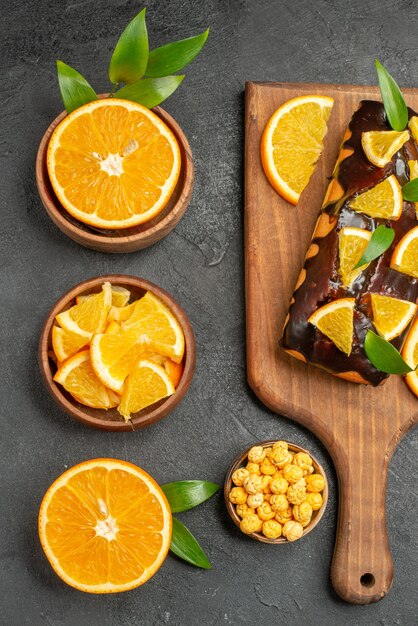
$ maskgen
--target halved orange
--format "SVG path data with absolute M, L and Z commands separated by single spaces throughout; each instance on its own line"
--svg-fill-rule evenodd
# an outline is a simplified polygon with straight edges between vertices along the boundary
M 285 103 L 273 113 L 266 126 L 261 141 L 261 159 L 265 174 L 273 188 L 289 202 L 293 204 L 297 203 L 302 192 L 308 183 L 323 147 L 323 140 L 327 130 L 327 123 L 334 101 L 330 96 L 308 95 L 292 99 Z
M 418 226 L 410 230 L 398 243 L 393 253 L 390 264 L 391 268 L 418 279 Z
M 90 339 L 94 333 L 100 333 L 104 331 L 106 324 L 108 314 L 110 310 L 112 299 L 111 284 L 107 282 L 102 285 L 102 292 L 93 295 L 79 304 L 74 305 L 69 309 L 57 315 L 56 318 L 57 323 L 65 330 L 75 333 Z
M 140 359 L 135 366 L 131 368 L 128 376 L 124 384 L 120 403 L 117 411 L 123 416 L 125 420 L 129 420 L 132 413 L 136 413 L 144 408 L 153 404 L 171 395 L 175 392 L 175 388 L 170 377 L 162 366 L 153 361 L 145 359 Z
M 410 134 L 407 130 L 400 132 L 392 131 L 370 131 L 362 133 L 361 141 L 363 149 L 369 161 L 373 164 L 380 168 L 384 167 L 388 163 L 390 162 L 394 154 L 401 149 L 404 144 L 410 138 Z
M 337 348 L 349 356 L 352 350 L 353 334 L 353 316 L 354 312 L 355 298 L 341 298 L 323 305 L 309 317 L 308 321 L 318 328 L 324 334 L 335 344 Z
M 391 175 L 383 181 L 372 188 L 360 194 L 351 200 L 349 204 L 351 208 L 358 212 L 363 213 L 371 217 L 377 218 L 397 220 L 400 216 L 402 212 L 403 204 L 402 189 L 395 175 Z
M 416 318 L 409 331 L 401 352 L 402 356 L 406 362 L 411 368 L 415 368 L 418 364 L 418 318 Z M 408 385 L 415 395 L 418 396 L 418 372 L 415 370 L 406 374 L 405 378 Z
M 87 461 L 68 469 L 49 487 L 42 501 L 39 513 L 38 527 L 41 544 L 51 565 L 59 577 L 69 585 L 83 592 L 100 594 L 126 591 L 142 585 L 152 577 L 164 562 L 170 546 L 172 529 L 172 515 L 165 495 L 154 479 L 142 469 L 128 462 L 115 459 L 104 458 Z
M 117 229 L 130 227 L 146 222 L 162 211 L 171 196 L 180 175 L 181 157 L 178 143 L 173 133 L 157 115 L 145 107 L 131 101 L 114 98 L 96 100 L 80 107 L 64 118 L 54 131 L 49 142 L 47 154 L 47 165 L 50 181 L 60 202 L 71 215 L 86 224 L 107 229 Z
M 60 366 L 53 379 L 55 381 L 59 383 L 80 403 L 93 408 L 107 409 L 119 405 L 120 397 L 110 389 L 105 386 L 96 375 L 92 367 L 90 357 L 90 350 L 88 349 L 80 352 L 71 357 Z

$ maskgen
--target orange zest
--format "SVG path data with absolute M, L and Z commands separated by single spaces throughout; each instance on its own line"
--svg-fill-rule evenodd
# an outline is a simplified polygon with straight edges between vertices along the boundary
M 42 501 L 39 513 L 38 527 L 41 544 L 51 565 L 59 577 L 69 585 L 83 592 L 99 594 L 120 592 L 130 590 L 147 582 L 161 566 L 169 550 L 172 528 L 172 518 L 169 505 L 163 492 L 154 479 L 142 469 L 128 462 L 109 458 L 90 460 L 75 466 L 63 473 L 48 489 Z

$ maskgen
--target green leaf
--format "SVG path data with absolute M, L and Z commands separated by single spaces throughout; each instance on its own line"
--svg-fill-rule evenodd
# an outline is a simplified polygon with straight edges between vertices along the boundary
M 173 93 L 184 79 L 184 75 L 178 75 L 159 78 L 147 78 L 140 80 L 133 84 L 125 86 L 115 93 L 115 97 L 130 100 L 138 103 L 148 108 L 152 108 L 162 102 Z
M 188 481 L 182 481 L 174 482 L 162 485 L 162 489 L 165 494 L 170 505 L 171 511 L 174 513 L 185 511 L 195 507 L 208 499 L 220 489 L 220 485 L 208 481 L 190 480 Z
M 393 345 L 373 332 L 369 330 L 366 335 L 364 346 L 367 357 L 376 368 L 381 371 L 390 374 L 406 374 L 409 372 L 413 371 L 405 361 Z
M 206 569 L 211 569 L 212 565 L 197 541 L 191 533 L 178 519 L 173 517 L 173 523 L 172 536 L 170 550 L 180 558 L 195 566 Z
M 143 9 L 128 25 L 120 37 L 112 55 L 109 67 L 109 78 L 114 83 L 134 83 L 140 79 L 144 74 L 148 59 L 148 38 L 145 19 L 146 9 Z
M 408 122 L 408 113 L 406 104 L 402 94 L 396 82 L 385 68 L 381 64 L 377 59 L 375 63 L 377 71 L 380 88 L 381 93 L 385 110 L 389 123 L 394 130 L 399 131 L 404 130 Z
M 392 244 L 395 234 L 394 230 L 392 228 L 381 225 L 375 229 L 362 256 L 353 269 L 359 268 L 377 258 L 387 250 Z
M 402 187 L 403 199 L 410 202 L 418 202 L 418 178 L 411 180 Z
M 146 69 L 144 74 L 150 77 L 161 77 L 176 73 L 191 62 L 199 53 L 205 43 L 209 33 L 209 28 L 199 35 L 165 45 L 155 49 L 150 52 Z
M 81 106 L 97 99 L 97 95 L 94 90 L 83 76 L 73 68 L 61 61 L 57 61 L 57 69 L 59 88 L 64 106 L 68 113 L 70 113 Z

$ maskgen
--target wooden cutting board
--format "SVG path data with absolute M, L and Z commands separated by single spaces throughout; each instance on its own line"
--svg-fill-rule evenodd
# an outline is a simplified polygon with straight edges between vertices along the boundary
M 246 84 L 245 155 L 245 237 L 248 382 L 255 393 L 268 408 L 303 425 L 321 439 L 331 455 L 337 472 L 339 485 L 339 512 L 335 546 L 331 569 L 332 585 L 342 598 L 350 603 L 365 604 L 379 600 L 389 591 L 393 578 L 393 564 L 388 541 L 385 516 L 385 500 L 387 469 L 392 453 L 402 437 L 418 420 L 418 401 L 401 378 L 393 376 L 381 387 L 375 388 L 344 381 L 295 359 L 280 349 L 278 344 L 289 303 L 311 236 L 338 153 L 343 135 L 352 114 L 361 99 L 380 99 L 379 88 L 348 85 L 257 83 Z M 270 116 L 281 104 L 293 97 L 310 94 L 330 95 L 335 99 L 322 155 L 297 207 L 290 205 L 273 190 L 263 173 L 259 153 L 261 135 Z M 418 89 L 403 89 L 407 102 L 413 109 L 418 110 Z

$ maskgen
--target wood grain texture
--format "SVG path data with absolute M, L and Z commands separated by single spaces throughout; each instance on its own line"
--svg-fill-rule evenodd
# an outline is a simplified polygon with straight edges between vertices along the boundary
M 83 281 L 68 291 L 58 300 L 49 313 L 46 319 L 41 332 L 38 352 L 40 371 L 48 392 L 61 409 L 71 417 L 89 426 L 103 430 L 112 431 L 134 431 L 154 423 L 166 416 L 179 404 L 189 387 L 194 374 L 196 361 L 196 351 L 194 333 L 186 313 L 167 292 L 153 283 L 138 277 L 120 274 L 112 274 L 100 276 Z M 148 290 L 160 298 L 176 317 L 182 328 L 185 340 L 184 368 L 182 376 L 177 386 L 174 394 L 138 412 L 127 423 L 115 408 L 106 410 L 91 408 L 79 403 L 59 384 L 53 380 L 56 370 L 55 364 L 50 357 L 52 349 L 52 329 L 57 314 L 68 309 L 75 304 L 75 298 L 80 294 L 99 293 L 102 284 L 107 281 L 112 284 L 121 286 L 131 291 L 133 301 L 143 296 Z
M 63 112 L 50 124 L 43 137 L 39 146 L 36 161 L 36 179 L 39 195 L 43 205 L 50 218 L 63 233 L 80 245 L 99 251 L 109 253 L 128 253 L 149 247 L 163 238 L 171 232 L 184 214 L 190 202 L 194 184 L 194 169 L 191 149 L 187 139 L 177 122 L 161 107 L 154 107 L 153 112 L 164 121 L 174 134 L 179 144 L 181 155 L 181 170 L 178 182 L 167 204 L 161 212 L 152 219 L 140 225 L 120 230 L 108 230 L 95 228 L 81 222 L 69 214 L 61 204 L 56 196 L 49 179 L 46 160 L 48 144 L 53 131 L 67 114 Z
M 276 412 L 300 423 L 321 439 L 331 455 L 336 468 L 339 486 L 339 511 L 336 541 L 331 570 L 332 585 L 342 598 L 350 603 L 367 604 L 379 600 L 389 591 L 393 578 L 393 563 L 387 536 L 385 504 L 387 467 L 394 449 L 402 437 L 418 420 L 418 401 L 399 377 L 392 376 L 384 386 L 377 388 L 347 382 L 297 360 L 279 348 L 279 339 L 294 288 L 339 150 L 343 135 L 352 114 L 362 99 L 380 99 L 379 88 L 348 85 L 246 83 L 245 195 L 245 240 L 247 339 L 247 373 L 250 386 L 265 405 Z M 309 94 L 329 95 L 335 99 L 322 154 L 314 173 L 297 206 L 293 207 L 278 195 L 268 183 L 261 166 L 259 146 L 264 126 L 276 108 L 291 98 Z M 407 102 L 414 110 L 418 109 L 418 89 L 404 89 Z
M 271 447 L 276 442 L 273 440 L 255 443 L 249 447 L 233 461 L 227 472 L 224 483 L 224 500 L 229 514 L 234 523 L 240 528 L 241 519 L 236 511 L 236 506 L 229 501 L 229 494 L 233 486 L 232 477 L 235 470 L 245 465 L 248 460 L 248 453 L 253 446 Z M 321 507 L 318 511 L 314 511 L 311 522 L 304 529 L 302 538 L 312 531 L 318 524 L 322 518 L 328 502 L 329 487 L 325 472 L 322 466 L 310 451 L 298 445 L 292 443 L 288 443 L 289 450 L 293 453 L 305 452 L 311 456 L 315 473 L 321 474 L 324 478 L 325 484 L 322 494 L 323 499 L 323 503 Z M 256 532 L 248 535 L 250 537 L 263 543 L 278 544 L 289 543 L 286 537 L 282 536 L 276 539 L 269 539 L 261 533 Z

